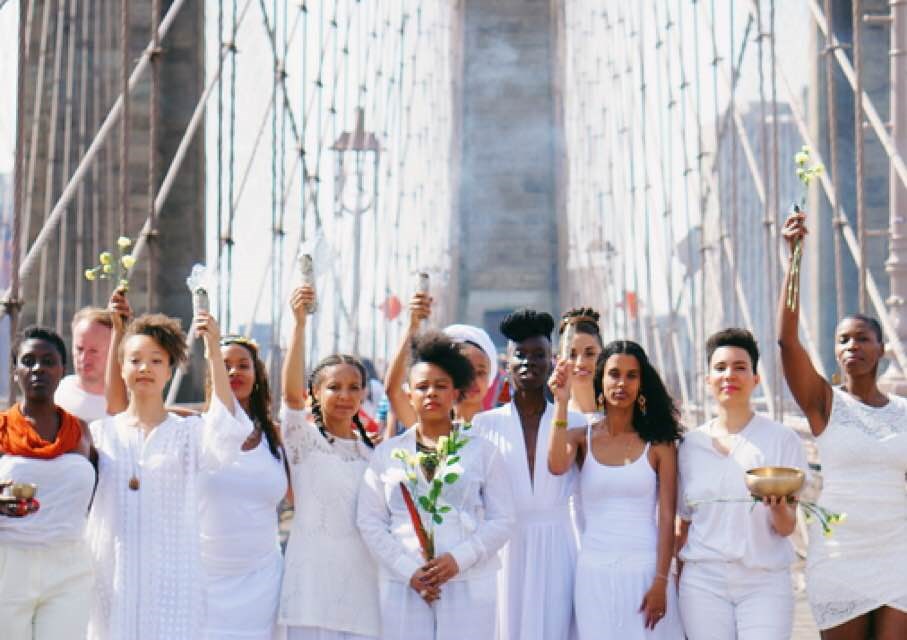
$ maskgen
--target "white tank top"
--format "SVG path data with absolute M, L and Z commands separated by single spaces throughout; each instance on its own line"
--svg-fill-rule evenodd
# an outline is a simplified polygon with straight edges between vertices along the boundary
M 40 511 L 21 518 L 3 517 L 0 523 L 0 545 L 8 545 L 34 547 L 47 547 L 62 543 L 76 542 L 82 538 L 95 481 L 95 472 L 91 463 L 84 455 L 77 453 L 67 453 L 52 459 L 40 459 L 9 455 L 0 456 L 0 479 L 34 484 L 38 487 L 36 498 L 40 504 Z
M 615 466 L 600 464 L 591 453 L 591 424 L 587 429 L 587 451 L 580 475 L 580 496 L 585 522 L 581 547 L 584 552 L 612 552 L 643 551 L 655 554 L 657 539 L 656 507 L 657 501 L 657 476 L 648 459 L 649 444 L 647 443 L 642 454 L 630 464 Z

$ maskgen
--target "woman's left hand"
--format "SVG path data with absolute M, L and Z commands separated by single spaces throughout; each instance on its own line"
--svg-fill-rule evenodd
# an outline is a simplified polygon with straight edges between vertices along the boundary
M 450 553 L 446 553 L 438 557 L 433 559 L 427 563 L 423 567 L 425 574 L 425 580 L 428 584 L 438 587 L 454 577 L 459 573 L 459 567 L 456 561 Z
M 219 346 L 220 338 L 219 326 L 213 316 L 209 313 L 201 310 L 194 319 L 194 328 L 197 336 L 203 339 L 205 343 L 209 348 L 213 346 Z
M 657 580 L 645 595 L 639 610 L 643 614 L 645 622 L 645 629 L 653 629 L 664 616 L 666 611 L 666 594 L 667 582 L 662 580 Z

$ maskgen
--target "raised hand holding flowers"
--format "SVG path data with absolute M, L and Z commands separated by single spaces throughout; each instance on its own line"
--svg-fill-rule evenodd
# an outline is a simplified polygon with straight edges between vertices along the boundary
M 87 281 L 92 281 L 116 278 L 117 282 L 116 290 L 128 291 L 129 285 L 129 273 L 136 263 L 135 257 L 127 252 L 132 246 L 132 241 L 128 237 L 122 236 L 117 239 L 117 248 L 116 257 L 111 251 L 104 251 L 99 254 L 98 264 L 85 270 L 84 275 Z
M 821 176 L 824 172 L 824 167 L 821 163 L 809 164 L 811 151 L 808 146 L 803 146 L 799 152 L 794 156 L 797 177 L 802 186 L 799 202 L 793 206 L 796 213 L 800 213 L 804 208 L 809 185 L 814 178 Z M 802 260 L 802 237 L 794 245 L 791 261 L 790 275 L 786 295 L 786 305 L 789 310 L 795 311 L 797 307 L 797 301 L 799 297 L 800 269 Z

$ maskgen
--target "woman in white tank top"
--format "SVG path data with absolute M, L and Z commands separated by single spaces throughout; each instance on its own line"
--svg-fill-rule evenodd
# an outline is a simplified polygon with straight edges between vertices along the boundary
M 595 365 L 595 390 L 605 406 L 605 419 L 583 429 L 567 429 L 567 405 L 569 401 L 572 362 L 560 361 L 550 383 L 556 398 L 554 427 L 551 431 L 548 465 L 552 474 L 564 473 L 576 460 L 581 464 L 580 494 L 585 523 L 577 565 L 574 604 L 580 640 L 611 638 L 623 640 L 681 639 L 683 635 L 677 609 L 674 582 L 668 578 L 674 542 L 676 463 L 675 441 L 679 438 L 679 413 L 641 346 L 629 341 L 615 341 L 605 346 Z

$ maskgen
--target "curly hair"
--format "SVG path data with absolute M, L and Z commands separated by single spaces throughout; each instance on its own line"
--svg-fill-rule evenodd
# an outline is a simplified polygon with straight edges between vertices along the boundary
M 253 363 L 254 375 L 254 382 L 249 399 L 250 417 L 261 429 L 267 441 L 270 452 L 275 458 L 280 459 L 280 452 L 281 442 L 277 427 L 272 418 L 271 411 L 271 397 L 269 381 L 266 365 L 260 358 L 257 343 L 243 336 L 235 336 L 231 335 L 221 338 L 221 347 L 237 345 L 243 348 L 248 352 Z
M 512 312 L 499 324 L 500 331 L 505 337 L 514 342 L 521 342 L 529 338 L 538 336 L 547 338 L 550 342 L 552 332 L 555 324 L 552 316 L 548 313 L 524 308 Z
M 572 308 L 562 315 L 559 327 L 559 335 L 563 336 L 568 324 L 573 324 L 577 333 L 581 333 L 594 336 L 597 340 L 600 346 L 603 346 L 599 324 L 600 314 L 592 308 L 586 307 Z
M 317 396 L 314 391 L 321 383 L 325 371 L 332 366 L 347 365 L 355 367 L 360 373 L 363 389 L 367 389 L 368 375 L 365 367 L 361 361 L 354 356 L 345 354 L 333 354 L 324 358 L 314 367 L 309 378 L 308 392 L 311 399 L 311 410 L 317 427 L 324 438 L 331 443 L 332 437 L 327 433 L 324 423 L 324 418 L 321 406 Z M 353 417 L 353 422 L 363 443 L 370 448 L 374 449 L 374 444 L 365 429 L 357 413 Z
M 35 325 L 31 325 L 21 330 L 15 340 L 10 351 L 10 359 L 12 367 L 15 368 L 18 362 L 18 354 L 21 347 L 24 342 L 32 339 L 45 341 L 51 344 L 59 354 L 61 359 L 61 364 L 65 367 L 67 363 L 67 352 L 64 340 L 57 332 L 52 329 L 46 327 Z
M 182 329 L 179 320 L 159 313 L 145 314 L 138 317 L 127 326 L 120 348 L 119 356 L 122 361 L 123 354 L 122 349 L 129 337 L 137 335 L 143 335 L 151 338 L 167 353 L 171 366 L 183 365 L 188 359 L 188 350 L 186 336 Z
M 431 331 L 414 338 L 412 345 L 411 367 L 423 362 L 434 365 L 446 372 L 451 377 L 455 389 L 463 396 L 473 383 L 476 375 L 474 367 L 468 358 L 462 352 L 460 346 L 443 333 L 438 331 Z
M 640 374 L 640 382 L 639 393 L 646 398 L 645 413 L 641 410 L 638 403 L 634 398 L 633 427 L 639 436 L 647 443 L 667 443 L 677 441 L 681 435 L 680 412 L 657 372 L 651 364 L 643 348 L 637 343 L 626 340 L 617 340 L 606 344 L 597 360 L 594 381 L 594 390 L 597 398 L 603 395 L 603 378 L 608 359 L 613 355 L 627 355 L 635 357 L 639 364 Z

